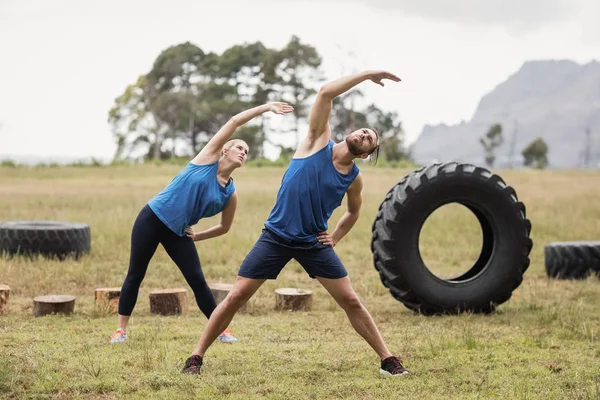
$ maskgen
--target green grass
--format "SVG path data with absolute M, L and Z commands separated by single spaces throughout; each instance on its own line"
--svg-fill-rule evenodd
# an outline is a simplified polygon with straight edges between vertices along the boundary
M 525 203 L 533 226 L 532 264 L 512 298 L 493 314 L 428 317 L 413 314 L 390 296 L 373 267 L 370 250 L 370 227 L 383 196 L 408 170 L 362 168 L 365 178 L 363 211 L 358 224 L 336 248 L 348 270 L 357 292 L 372 314 L 391 350 L 402 357 L 413 375 L 402 379 L 385 379 L 378 374 L 378 361 L 373 351 L 352 329 L 345 316 L 320 285 L 309 279 L 297 263 L 290 263 L 275 282 L 267 282 L 248 305 L 248 313 L 236 315 L 231 326 L 240 341 L 233 345 L 217 343 L 208 352 L 201 376 L 184 376 L 178 371 L 195 345 L 207 321 L 198 311 L 189 288 L 190 312 L 186 317 L 159 317 L 149 313 L 148 291 L 155 288 L 188 287 L 177 268 L 160 247 L 150 265 L 129 329 L 130 342 L 116 347 L 106 343 L 116 326 L 116 317 L 94 307 L 94 288 L 120 286 L 127 272 L 131 226 L 143 204 L 168 183 L 181 167 L 147 165 L 91 168 L 0 168 L 0 220 L 63 220 L 89 223 L 92 231 L 92 253 L 78 261 L 51 261 L 43 259 L 0 258 L 0 282 L 11 286 L 10 314 L 0 317 L 0 398 L 101 399 L 197 398 L 356 399 L 407 398 L 430 399 L 496 398 L 535 399 L 600 399 L 600 281 L 595 276 L 579 283 L 547 280 L 543 265 L 543 244 L 554 240 L 600 240 L 600 174 L 586 172 L 524 171 L 500 173 Z M 244 168 L 234 175 L 240 200 L 234 228 L 225 236 L 196 244 L 208 281 L 232 282 L 241 261 L 254 243 L 273 204 L 284 168 Z M 456 204 L 441 208 L 426 224 L 422 240 L 423 256 L 436 274 L 444 277 L 464 270 L 476 256 L 481 234 L 473 216 Z M 32 297 L 50 293 L 77 295 L 75 315 L 33 318 Z M 276 287 L 300 287 L 314 290 L 313 311 L 292 313 L 273 311 Z M 340 208 L 329 223 L 332 229 L 344 210 Z M 198 227 L 208 227 L 218 219 L 202 220 Z

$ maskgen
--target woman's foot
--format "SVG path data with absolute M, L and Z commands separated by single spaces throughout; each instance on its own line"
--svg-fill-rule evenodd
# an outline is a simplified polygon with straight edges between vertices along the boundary
M 232 343 L 237 342 L 237 338 L 235 338 L 233 334 L 229 329 L 225 329 L 222 333 L 223 334 L 219 335 L 217 339 L 225 343 Z
M 125 331 L 121 328 L 118 328 L 113 335 L 112 334 L 110 338 L 110 342 L 111 344 L 118 343 L 122 343 L 126 341 L 127 339 L 127 335 Z

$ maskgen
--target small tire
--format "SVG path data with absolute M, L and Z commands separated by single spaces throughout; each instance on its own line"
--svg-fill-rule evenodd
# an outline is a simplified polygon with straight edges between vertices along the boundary
M 53 221 L 9 221 L 0 223 L 0 253 L 7 254 L 11 256 L 18 255 L 29 256 L 42 255 L 48 258 L 57 258 L 63 261 L 66 257 L 71 256 L 77 259 L 82 255 L 89 252 L 91 248 L 91 233 L 88 224 Z
M 379 273 L 383 285 L 388 288 L 393 296 L 411 310 L 427 315 L 467 312 L 491 313 L 496 306 L 505 302 L 511 297 L 513 291 L 521 284 L 523 275 L 530 263 L 529 254 L 533 244 L 530 238 L 531 224 L 526 217 L 525 205 L 517 199 L 515 191 L 498 176 L 486 169 L 467 164 L 453 162 L 432 164 L 409 174 L 390 190 L 381 204 L 372 228 L 371 247 L 374 265 Z M 478 259 L 470 270 L 458 277 L 446 280 L 438 278 L 425 265 L 419 250 L 419 235 L 426 220 L 437 208 L 450 203 L 458 203 L 464 205 L 474 213 L 481 225 L 483 237 L 482 251 Z
M 547 244 L 544 250 L 545 262 L 545 266 L 548 277 L 555 279 L 585 279 L 595 272 L 600 278 L 600 241 L 578 241 L 573 242 L 555 242 Z

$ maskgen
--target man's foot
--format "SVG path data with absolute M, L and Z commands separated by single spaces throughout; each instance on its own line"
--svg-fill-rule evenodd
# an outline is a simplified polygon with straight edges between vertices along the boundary
M 404 368 L 398 358 L 394 356 L 391 356 L 381 361 L 381 366 L 380 373 L 384 375 L 391 376 L 408 375 L 409 371 Z
M 127 339 L 127 335 L 125 331 L 123 329 L 119 328 L 113 334 L 110 338 L 110 342 L 111 344 L 118 343 L 122 343 L 126 341 Z
M 232 343 L 237 342 L 237 338 L 235 338 L 233 334 L 229 329 L 225 329 L 222 333 L 222 334 L 218 336 L 218 339 L 223 342 L 226 343 Z
M 187 359 L 183 368 L 181 372 L 187 374 L 197 375 L 201 373 L 202 359 L 202 357 L 198 355 L 193 355 Z

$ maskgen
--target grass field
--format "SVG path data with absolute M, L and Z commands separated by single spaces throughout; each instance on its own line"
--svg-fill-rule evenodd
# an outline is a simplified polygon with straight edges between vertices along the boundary
M 415 315 L 390 296 L 373 267 L 369 248 L 371 223 L 386 192 L 409 170 L 362 168 L 365 179 L 363 211 L 359 222 L 336 249 L 346 266 L 358 294 L 373 315 L 391 350 L 402 357 L 412 373 L 411 377 L 387 379 L 378 375 L 378 359 L 365 342 L 353 331 L 344 314 L 316 281 L 311 281 L 296 263 L 290 263 L 275 282 L 267 282 L 249 303 L 249 313 L 236 315 L 231 326 L 240 341 L 233 345 L 217 343 L 208 352 L 202 376 L 184 376 L 178 371 L 195 345 L 206 322 L 196 306 L 183 277 L 161 247 L 150 265 L 129 329 L 130 341 L 123 345 L 109 345 L 106 340 L 116 327 L 116 317 L 95 308 L 93 298 L 94 288 L 121 285 L 127 271 L 131 226 L 141 207 L 179 171 L 179 166 L 150 166 L 79 168 L 0 168 L 0 220 L 63 220 L 89 223 L 92 233 L 92 253 L 78 261 L 59 262 L 42 259 L 0 258 L 0 282 L 11 286 L 10 315 L 0 317 L 0 398 L 103 399 L 123 398 L 298 399 L 452 399 L 456 398 L 549 399 L 600 399 L 600 280 L 594 277 L 578 282 L 547 280 L 543 264 L 543 244 L 554 240 L 600 240 L 600 173 L 584 172 L 500 171 L 500 175 L 515 188 L 533 224 L 531 266 L 511 300 L 489 316 L 471 315 L 428 317 Z M 234 226 L 228 235 L 196 244 L 208 281 L 232 282 L 241 261 L 256 239 L 273 204 L 284 168 L 244 168 L 234 175 L 240 201 Z M 424 257 L 436 274 L 443 277 L 465 268 L 477 255 L 481 233 L 474 217 L 459 205 L 441 208 L 426 224 L 421 245 Z M 187 287 L 191 313 L 182 317 L 158 317 L 149 313 L 148 291 L 153 288 Z M 294 313 L 273 311 L 276 287 L 304 287 L 315 291 L 313 311 Z M 32 317 L 32 297 L 52 293 L 77 295 L 76 310 L 72 316 Z M 340 207 L 329 223 L 332 229 L 344 210 Z M 211 226 L 217 219 L 202 220 L 198 227 Z

